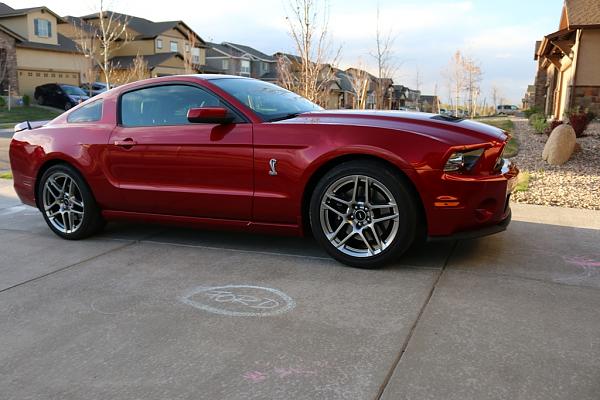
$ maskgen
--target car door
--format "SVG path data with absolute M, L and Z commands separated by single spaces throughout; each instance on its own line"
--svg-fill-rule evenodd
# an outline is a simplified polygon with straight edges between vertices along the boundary
M 119 123 L 111 135 L 108 147 L 108 175 L 121 194 L 121 210 L 146 213 L 242 220 L 251 220 L 253 184 L 252 124 L 246 122 L 241 115 L 225 104 L 214 94 L 195 85 L 179 84 L 168 84 L 143 88 L 123 93 L 119 100 Z M 204 106 L 226 106 L 235 117 L 234 123 L 226 124 L 204 123 L 190 123 L 187 119 L 187 110 Z

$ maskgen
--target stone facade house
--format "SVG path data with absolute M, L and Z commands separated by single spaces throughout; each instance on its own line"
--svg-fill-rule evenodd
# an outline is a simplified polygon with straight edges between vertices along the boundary
M 558 30 L 545 36 L 542 40 L 536 43 L 535 59 L 538 63 L 538 70 L 535 81 L 535 87 L 532 103 L 553 118 L 560 119 L 564 117 L 565 112 L 578 107 L 600 114 L 600 0 L 565 0 Z

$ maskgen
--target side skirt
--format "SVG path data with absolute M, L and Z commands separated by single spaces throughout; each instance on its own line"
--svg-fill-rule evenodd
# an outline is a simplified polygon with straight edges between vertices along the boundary
M 156 214 L 142 213 L 121 211 L 103 210 L 101 215 L 108 220 L 123 220 L 181 226 L 196 228 L 250 232 L 272 234 L 290 236 L 303 236 L 303 232 L 300 226 L 296 224 L 278 224 L 237 220 L 217 219 L 201 217 L 183 216 Z

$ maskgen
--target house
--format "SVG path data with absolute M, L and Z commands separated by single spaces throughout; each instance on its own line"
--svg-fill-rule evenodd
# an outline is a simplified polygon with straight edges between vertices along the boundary
M 420 102 L 421 92 L 417 90 L 410 89 L 409 87 L 402 85 L 393 85 L 392 88 L 393 92 L 392 93 L 392 109 L 401 109 L 420 110 Z
M 430 113 L 435 113 L 435 114 L 439 113 L 439 100 L 438 96 L 434 95 L 419 95 L 419 111 Z
M 339 105 L 335 108 L 344 109 L 353 109 L 356 95 L 352 82 L 345 70 L 335 69 L 335 78 L 339 87 Z
M 522 100 L 522 110 L 526 110 L 532 107 L 535 96 L 535 93 L 536 89 L 535 85 L 528 85 L 527 89 Z
M 0 54 L 1 62 L 7 65 L 3 91 L 10 81 L 12 93 L 32 96 L 36 86 L 51 82 L 79 85 L 85 72 L 86 61 L 84 56 L 78 50 L 76 43 L 60 33 L 58 27 L 66 23 L 62 18 L 46 7 L 39 7 L 16 9 L 0 2 L 0 41 L 2 48 Z
M 137 56 L 142 56 L 147 68 L 146 77 L 155 77 L 190 73 L 205 72 L 206 42 L 186 24 L 181 20 L 156 22 L 134 16 L 109 11 L 105 11 L 103 15 L 105 19 L 112 18 L 127 27 L 126 32 L 122 35 L 128 39 L 117 45 L 110 55 L 110 61 L 114 68 L 122 75 L 131 68 Z M 100 13 L 96 13 L 80 17 L 65 16 L 67 23 L 59 27 L 61 33 L 80 44 L 99 50 L 99 43 L 94 43 L 99 35 Z M 92 66 L 100 75 L 93 79 L 104 79 L 93 64 Z
M 208 47 L 206 57 L 206 63 L 208 67 L 220 73 L 232 75 L 246 76 L 271 82 L 277 82 L 277 61 L 274 57 L 248 46 L 229 42 L 221 43 L 207 43 Z
M 548 115 L 560 120 L 568 110 L 579 107 L 600 113 L 600 75 L 599 71 L 600 59 L 600 2 L 596 0 L 565 0 L 562 10 L 558 30 L 545 36 L 541 41 L 537 42 L 534 59 L 538 61 L 538 70 L 536 75 L 534 96 L 533 103 Z

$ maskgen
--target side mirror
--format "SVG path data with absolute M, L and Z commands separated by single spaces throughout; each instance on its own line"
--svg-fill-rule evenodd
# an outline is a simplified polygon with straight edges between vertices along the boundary
M 188 110 L 187 117 L 188 121 L 192 123 L 204 123 L 223 124 L 227 124 L 233 122 L 234 117 L 229 114 L 227 109 L 222 107 L 202 107 L 198 108 L 192 108 Z

